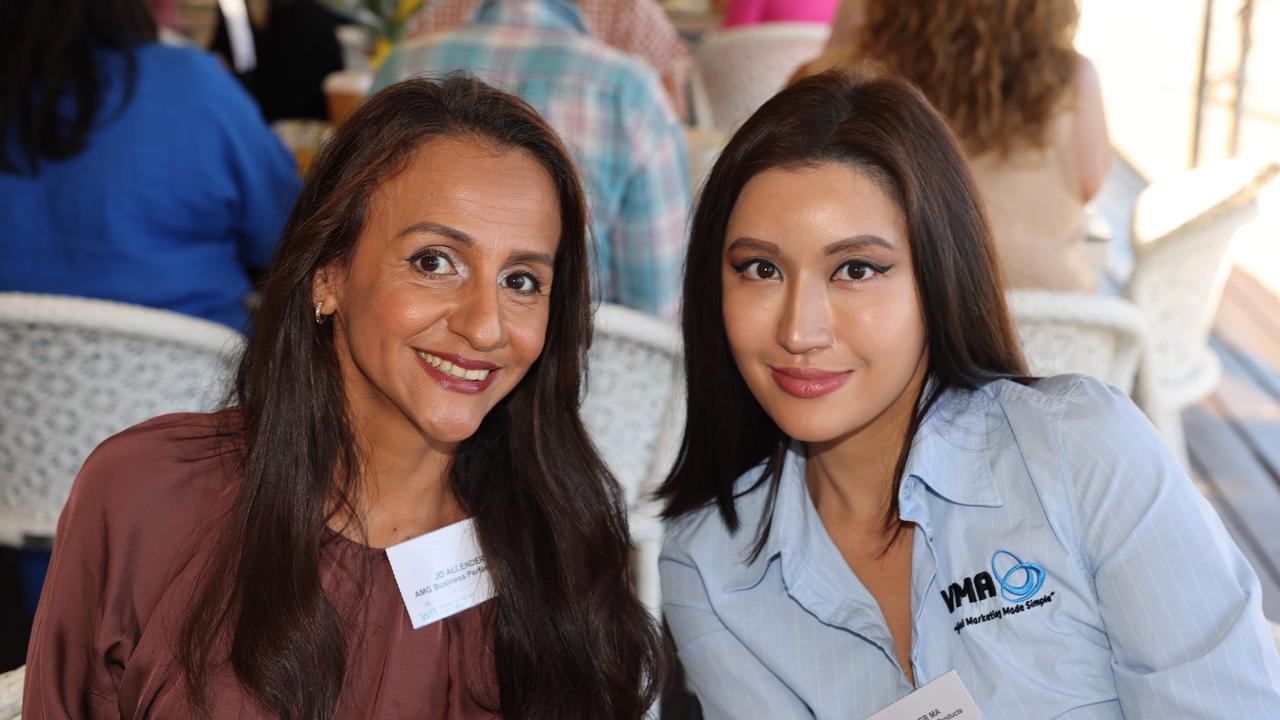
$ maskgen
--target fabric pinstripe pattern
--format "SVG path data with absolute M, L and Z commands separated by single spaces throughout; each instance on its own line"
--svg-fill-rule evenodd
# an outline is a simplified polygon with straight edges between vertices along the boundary
M 955 669 L 987 719 L 1280 718 L 1280 659 L 1261 609 L 1258 579 L 1219 521 L 1143 416 L 1125 396 L 1089 377 L 1060 375 L 1028 387 L 1001 380 L 975 392 L 949 391 L 922 425 L 908 460 L 900 495 L 901 517 L 916 524 L 912 563 L 913 671 L 919 685 Z M 788 453 L 771 535 L 758 559 L 747 561 L 765 494 L 761 489 L 738 498 L 743 527 L 731 537 L 714 509 L 699 511 L 672 523 L 660 562 L 666 615 L 690 680 L 709 718 L 864 718 L 912 691 L 897 662 L 890 635 L 876 602 L 848 568 L 816 514 L 804 484 L 802 449 Z M 758 470 L 739 479 L 740 492 L 751 486 Z
M 467 69 L 483 80 L 520 96 L 530 103 L 562 137 L 577 163 L 588 197 L 598 257 L 596 287 L 598 297 L 666 318 L 677 315 L 690 195 L 683 127 L 668 106 L 656 75 L 638 62 L 588 37 L 576 8 L 562 0 L 491 0 L 481 4 L 473 23 L 453 33 L 436 35 L 395 49 L 378 72 L 375 88 L 414 76 L 441 76 L 455 69 Z

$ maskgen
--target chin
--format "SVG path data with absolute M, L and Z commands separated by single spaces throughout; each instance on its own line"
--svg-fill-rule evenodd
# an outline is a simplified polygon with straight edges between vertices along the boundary
M 770 415 L 777 426 L 791 439 L 806 443 L 824 443 L 836 440 L 856 432 L 866 426 L 870 418 L 850 416 L 848 407 L 833 406 L 821 407 L 811 406 L 803 409 L 789 408 L 786 414 Z
M 429 423 L 422 425 L 424 433 L 435 440 L 451 444 L 461 443 L 474 435 L 479 428 L 481 422 L 465 423 L 460 424 L 452 423 L 442 425 L 435 423 Z
M 809 422 L 802 422 L 793 424 L 778 423 L 779 428 L 790 438 L 796 441 L 807 443 L 821 443 L 833 440 L 847 433 L 846 428 L 837 428 Z

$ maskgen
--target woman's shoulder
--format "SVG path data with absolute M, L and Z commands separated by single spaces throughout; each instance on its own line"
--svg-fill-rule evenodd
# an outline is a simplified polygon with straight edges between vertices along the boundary
M 150 82 L 158 82 L 168 85 L 181 84 L 187 93 L 200 90 L 209 85 L 221 85 L 231 75 L 210 52 L 191 47 L 175 46 L 160 42 L 150 42 L 133 48 L 133 54 L 141 73 L 141 77 Z
M 1150 421 L 1125 393 L 1093 377 L 1082 375 L 1059 375 L 1024 384 L 1005 380 L 990 384 L 984 391 L 994 398 L 1028 464 L 1056 468 L 1066 475 L 1063 480 L 1078 486 L 1091 482 L 1106 482 L 1118 468 L 1127 467 L 1131 474 L 1154 477 L 1177 473 L 1177 461 Z
M 1145 419 L 1128 395 L 1092 376 L 1077 374 L 1063 374 L 1039 378 L 1027 383 L 1001 379 L 990 384 L 983 390 L 997 401 L 1006 414 L 1016 415 L 1018 420 L 1034 424 L 1045 424 L 1063 421 L 1072 422 L 1085 419 L 1091 422 L 1131 422 Z
M 768 498 L 768 482 L 761 482 L 767 466 L 763 462 L 739 476 L 734 487 L 734 508 L 737 520 L 736 528 L 731 527 L 726 517 L 717 504 L 712 503 L 670 521 L 664 535 L 664 555 L 671 559 L 683 560 L 688 563 L 703 566 L 721 559 L 731 559 L 734 563 L 749 553 L 757 536 L 764 506 Z
M 104 440 L 91 455 L 85 466 L 131 464 L 145 458 L 148 465 L 154 467 L 157 460 L 174 461 L 202 456 L 208 453 L 225 451 L 239 444 L 239 434 L 242 429 L 242 415 L 239 407 L 231 407 L 220 411 L 203 413 L 188 412 L 160 415 L 132 426 Z
M 171 526 L 180 526 L 205 516 L 215 506 L 223 503 L 231 496 L 241 443 L 241 418 L 239 409 L 233 408 L 215 413 L 187 413 L 163 415 L 131 427 L 105 440 L 89 456 L 74 483 L 65 516 L 79 517 L 100 516 L 114 525 L 144 526 L 159 514 L 163 515 Z
M 193 120 L 220 118 L 228 112 L 228 103 L 238 109 L 241 105 L 252 106 L 252 99 L 228 69 L 213 54 L 197 48 L 173 46 L 158 42 L 137 46 L 134 50 L 138 71 L 134 99 L 141 99 L 146 105 L 157 104 L 164 106 L 164 117 L 190 116 Z
M 147 68 L 168 71 L 167 77 L 189 79 L 195 77 L 219 80 L 229 76 L 230 72 L 224 67 L 212 53 L 193 47 L 173 45 L 158 41 L 136 46 L 134 51 L 139 64 Z

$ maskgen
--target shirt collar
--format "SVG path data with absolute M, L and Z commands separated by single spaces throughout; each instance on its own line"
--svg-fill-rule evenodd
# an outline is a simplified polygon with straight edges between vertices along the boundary
M 473 16 L 473 23 L 484 25 L 526 27 L 530 28 L 570 30 L 586 34 L 588 30 L 580 10 L 572 0 L 485 0 L 478 8 Z
M 785 455 L 769 535 L 756 559 L 748 561 L 750 549 L 755 544 L 760 517 L 767 491 L 767 484 L 749 495 L 761 499 L 760 503 L 738 503 L 744 521 L 737 535 L 741 539 L 744 567 L 729 581 L 725 589 L 730 591 L 750 588 L 759 583 L 773 559 L 782 556 L 784 578 L 792 578 L 807 562 L 806 547 L 813 547 L 810 536 L 816 513 L 812 509 L 804 479 L 805 453 L 803 445 L 792 442 Z M 753 478 L 759 477 L 763 465 L 749 471 Z
M 906 521 L 927 522 L 927 504 L 929 496 L 962 506 L 1001 507 L 1004 502 L 997 491 L 986 456 L 991 443 L 993 400 L 988 393 L 951 390 L 945 391 L 927 414 L 917 431 L 905 466 L 899 495 L 900 517 Z M 809 497 L 804 479 L 805 451 L 800 443 L 792 443 L 785 456 L 770 533 L 760 553 L 751 561 L 745 561 L 756 538 L 755 529 L 763 502 L 739 504 L 745 521 L 737 537 L 742 538 L 744 566 L 724 587 L 728 591 L 747 589 L 759 584 L 772 560 L 780 557 L 784 582 L 790 587 L 808 563 L 808 549 L 818 547 L 825 532 Z M 750 494 L 763 499 L 767 495 L 765 486 Z M 748 472 L 759 478 L 760 466 Z
M 903 520 L 915 520 L 905 515 L 905 510 L 916 497 L 920 482 L 938 496 L 952 504 L 986 507 L 1001 507 L 1004 502 L 995 485 L 988 458 L 989 451 L 995 444 L 992 434 L 998 431 L 999 404 L 988 392 L 951 389 L 943 392 L 925 417 L 917 431 L 903 473 L 903 482 L 899 494 L 900 507 L 904 508 Z

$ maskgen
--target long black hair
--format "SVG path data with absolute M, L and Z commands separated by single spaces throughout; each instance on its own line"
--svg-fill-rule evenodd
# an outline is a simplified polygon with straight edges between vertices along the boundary
M 725 330 L 722 302 L 722 265 L 727 222 L 742 189 L 753 176 L 772 168 L 843 163 L 877 180 L 902 212 L 906 225 L 926 332 L 928 393 L 917 401 L 898 462 L 886 523 L 891 528 L 897 524 L 897 489 L 914 434 L 934 402 L 949 388 L 972 389 L 998 378 L 1022 378 L 1027 374 L 1007 309 L 991 236 L 977 191 L 960 148 L 946 124 L 918 90 L 899 79 L 831 71 L 801 81 L 767 101 L 731 138 L 709 175 L 694 215 L 686 269 L 682 318 L 687 382 L 687 425 L 676 464 L 657 494 L 665 501 L 665 517 L 674 518 L 714 503 L 732 532 L 740 526 L 734 491 L 736 478 L 766 460 L 763 471 L 751 490 L 769 482 L 768 496 L 755 547 L 757 555 L 766 541 L 788 439 L 754 398 L 734 364 Z
M 243 482 L 234 511 L 190 610 L 181 636 L 180 659 L 196 704 L 213 663 L 209 638 L 227 636 L 231 666 L 242 685 L 280 718 L 331 718 L 341 690 L 348 656 L 340 615 L 321 589 L 319 561 L 329 519 L 358 516 L 351 500 L 363 465 L 349 421 L 331 327 L 315 323 L 311 283 L 318 268 L 347 262 L 363 228 L 370 196 L 377 186 L 404 168 L 415 150 L 434 137 L 461 136 L 529 153 L 547 169 L 557 190 L 562 229 L 556 254 L 544 351 L 515 389 L 486 416 L 476 434 L 462 443 L 450 474 L 451 490 L 476 523 L 498 597 L 487 606 L 499 697 L 481 700 L 511 719 L 640 718 L 654 697 L 660 647 L 654 624 L 626 584 L 630 551 L 625 509 L 617 486 L 588 439 L 578 415 L 581 375 L 591 330 L 586 206 L 572 161 L 555 134 L 526 103 L 462 74 L 441 81 L 411 80 L 392 86 L 363 103 L 319 155 L 288 224 L 262 290 L 263 301 L 239 371 L 236 392 L 243 418 Z
M 136 72 L 135 59 L 129 49 L 156 39 L 157 27 L 146 0 L 41 0 L 35 3 L 12 0 L 0 3 L 0 173 L 36 173 L 40 157 L 56 161 L 72 157 L 83 151 L 102 106 L 104 82 L 95 53 L 104 47 L 125 51 L 125 103 L 131 94 Z M 16 154 L 10 155 L 10 141 L 16 143 Z M 69 109 L 66 104 L 69 97 L 74 102 Z

